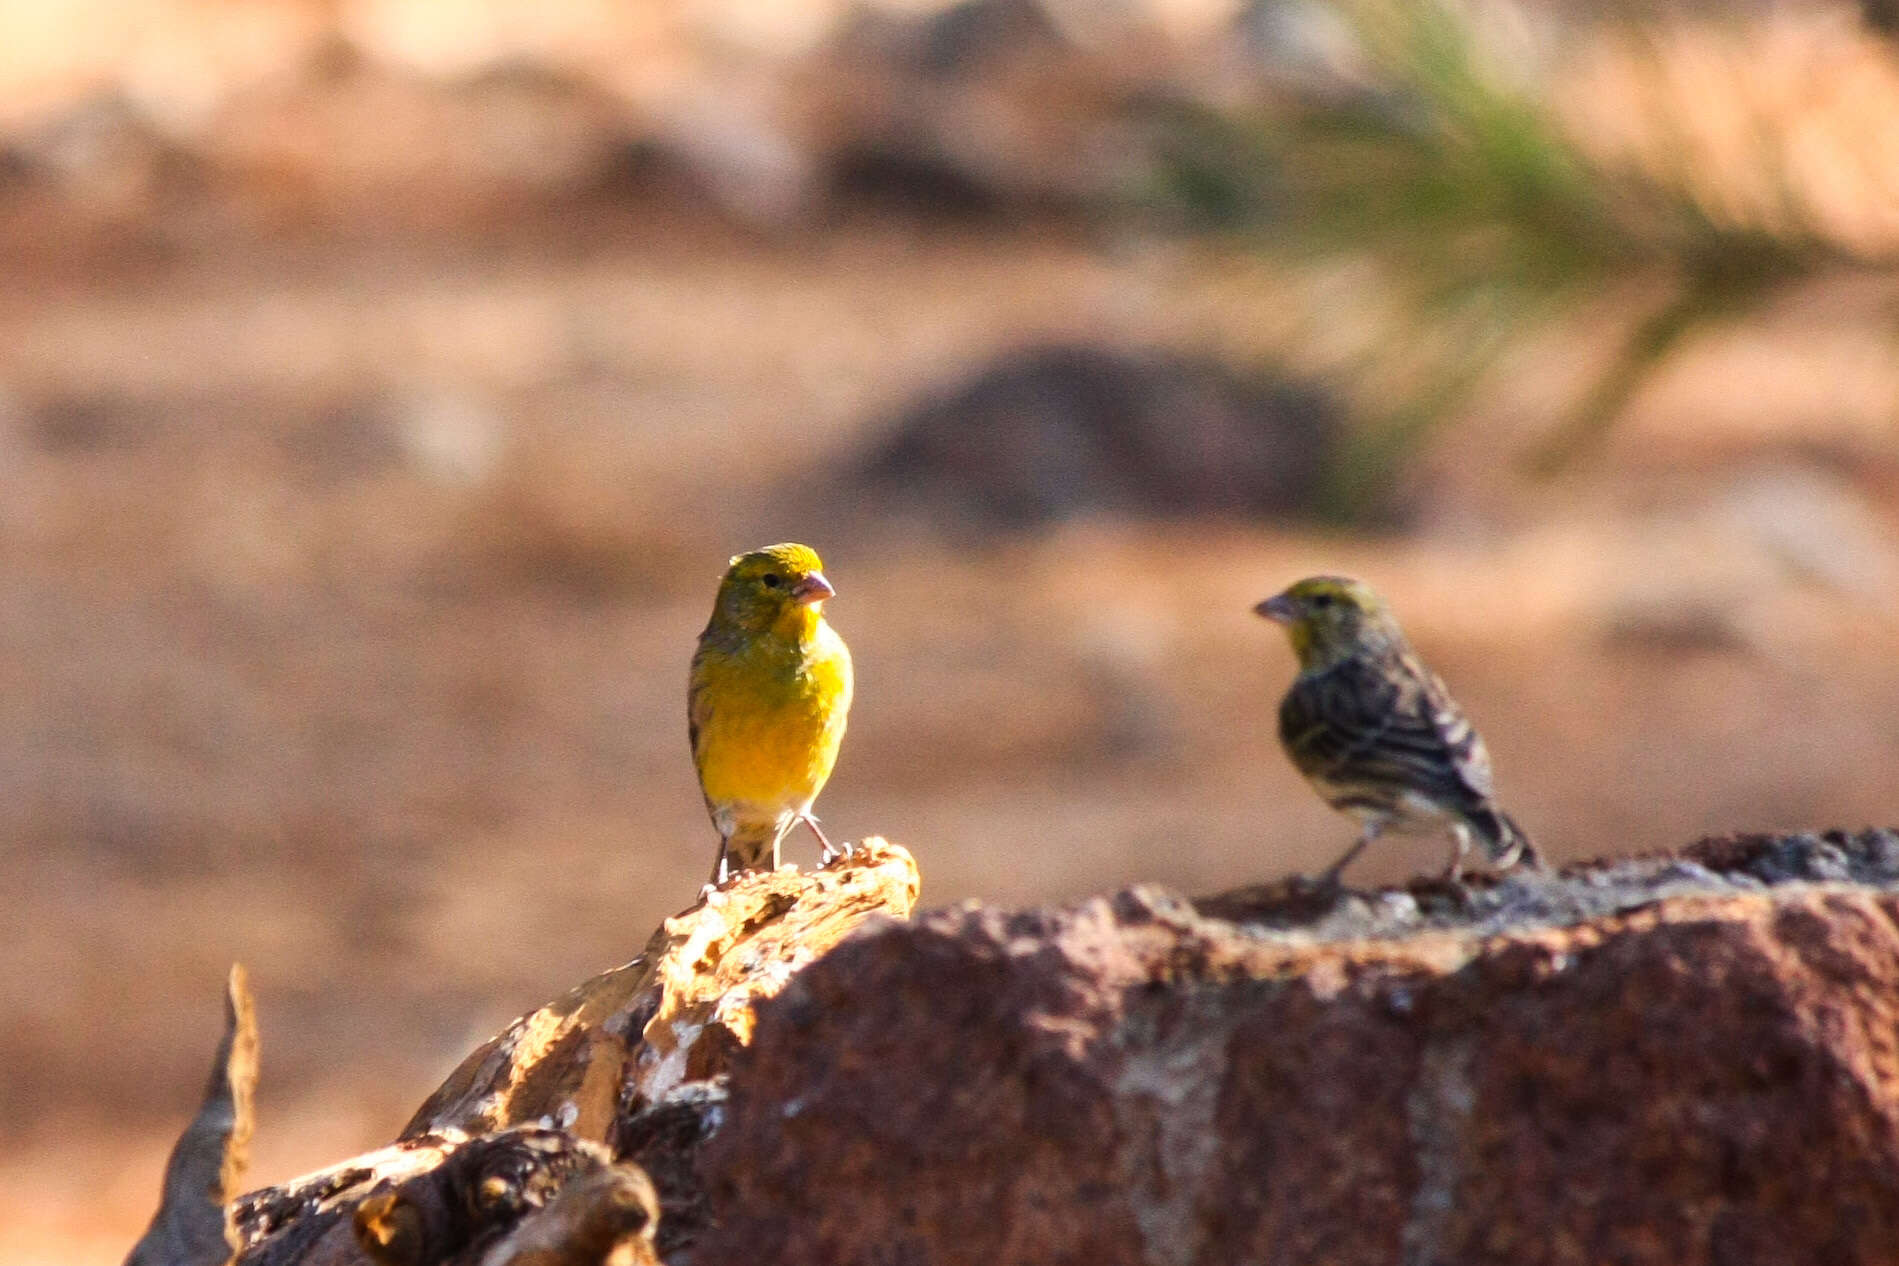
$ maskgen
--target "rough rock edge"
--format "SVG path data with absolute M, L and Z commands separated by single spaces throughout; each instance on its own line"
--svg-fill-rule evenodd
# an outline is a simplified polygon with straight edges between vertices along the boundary
M 635 1165 L 615 1164 L 567 1183 L 543 1210 L 529 1214 L 482 1258 L 481 1266 L 591 1266 L 609 1261 L 609 1254 L 619 1251 L 611 1266 L 644 1266 L 657 1262 L 652 1243 L 660 1213 L 656 1192 L 646 1173 Z
M 225 1030 L 214 1058 L 200 1109 L 181 1134 L 167 1162 L 161 1204 L 149 1227 L 125 1260 L 127 1266 L 214 1266 L 229 1261 L 238 1242 L 228 1204 L 246 1168 L 254 1118 L 253 1093 L 257 1074 L 258 1046 L 253 1003 L 244 966 L 234 963 L 228 976 L 225 1000 Z
M 904 849 L 874 836 L 828 867 L 804 874 L 794 868 L 743 874 L 693 907 L 661 924 L 640 956 L 577 987 L 556 1001 L 523 1016 L 464 1060 L 401 1132 L 404 1139 L 455 1132 L 472 1135 L 530 1122 L 562 1128 L 582 1138 L 606 1141 L 624 1105 L 658 1103 L 684 1082 L 704 1080 L 722 1071 L 728 1052 L 749 1039 L 754 1003 L 778 991 L 793 974 L 874 913 L 907 918 L 917 899 L 921 883 L 914 861 Z
M 1761 833 L 1708 837 L 1678 851 L 1573 863 L 1552 872 L 1521 868 L 1498 875 L 1472 875 L 1461 886 L 1422 878 L 1402 886 L 1367 891 L 1322 889 L 1297 877 L 1192 901 L 1200 916 L 1228 921 L 1259 937 L 1303 945 L 1353 940 L 1395 940 L 1428 933 L 1460 933 L 1477 938 L 1564 926 L 1626 912 L 1670 897 L 1739 895 L 1787 884 L 1855 884 L 1884 889 L 1899 886 L 1899 829 L 1870 828 L 1781 835 Z
M 779 991 L 798 971 L 873 916 L 908 917 L 921 884 L 913 858 L 901 847 L 873 837 L 825 868 L 802 874 L 794 868 L 744 874 L 661 926 L 638 958 L 523 1016 L 464 1060 L 416 1114 L 394 1145 L 237 1199 L 232 1210 L 245 1266 L 345 1261 L 425 1250 L 429 1260 L 473 1259 L 523 1215 L 542 1207 L 566 1179 L 619 1159 L 654 1161 L 663 1208 L 661 1248 L 680 1247 L 704 1220 L 702 1196 L 685 1174 L 697 1144 L 716 1124 L 727 1060 L 750 1039 L 755 1004 Z M 459 1174 L 470 1165 L 484 1175 L 500 1164 L 511 1174 L 505 1201 L 473 1200 Z M 358 1209 L 384 1197 L 379 1216 L 354 1226 Z

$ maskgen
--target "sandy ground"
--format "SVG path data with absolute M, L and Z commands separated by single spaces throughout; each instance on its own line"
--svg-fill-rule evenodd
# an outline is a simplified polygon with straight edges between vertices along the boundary
M 819 545 L 841 592 L 830 613 L 858 659 L 859 704 L 822 816 L 836 836 L 888 835 L 919 854 L 929 902 L 1059 900 L 1144 880 L 1199 893 L 1321 864 L 1351 838 L 1279 759 L 1269 722 L 1291 655 L 1247 607 L 1300 573 L 1344 569 L 1380 584 L 1490 740 L 1505 801 L 1556 857 L 1661 848 L 1713 831 L 1899 822 L 1899 442 L 1891 426 L 1899 388 L 1880 301 L 1838 288 L 1708 341 L 1646 391 L 1604 455 L 1556 484 L 1527 485 L 1504 462 L 1599 344 L 1586 324 L 1528 350 L 1422 471 L 1423 524 L 1404 538 L 1368 538 L 1272 524 L 1087 522 L 1006 538 L 919 519 L 893 494 L 863 494 L 847 473 L 908 399 L 1002 351 L 1049 338 L 1259 357 L 1285 349 L 1289 285 L 1247 258 L 1033 227 L 847 222 L 790 242 L 727 230 L 683 214 L 597 206 L 470 239 L 221 235 L 140 243 L 65 238 L 24 214 L 0 234 L 0 459 L 0 785 L 10 809 L 0 873 L 27 902 L 0 930 L 0 1130 L 0 1261 L 114 1262 L 149 1216 L 163 1153 L 197 1097 L 229 961 L 250 965 L 265 1045 L 254 1182 L 272 1182 L 385 1140 L 462 1054 L 514 1014 L 635 953 L 657 919 L 690 903 L 713 855 L 682 732 L 684 664 L 727 554 L 787 536 Z M 1358 879 L 1391 879 L 1439 863 L 1440 841 L 1395 841 L 1365 858 Z

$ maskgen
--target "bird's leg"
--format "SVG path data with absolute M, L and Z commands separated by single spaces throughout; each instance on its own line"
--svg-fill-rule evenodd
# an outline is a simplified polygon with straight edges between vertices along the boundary
M 729 838 L 722 834 L 720 846 L 711 877 L 701 894 L 702 899 L 725 884 L 728 876 L 728 854 Z
M 1504 867 L 1522 866 L 1534 871 L 1547 871 L 1549 867 L 1535 847 L 1526 839 L 1520 839 L 1509 857 L 1502 863 Z
M 794 813 L 781 818 L 772 839 L 772 869 L 776 870 L 780 865 L 780 853 L 782 842 L 796 827 L 801 819 L 802 815 Z
M 1317 881 L 1320 886 L 1330 888 L 1339 886 L 1342 872 L 1366 846 L 1376 839 L 1382 830 L 1382 824 L 1375 821 L 1366 821 L 1359 837 L 1331 866 L 1320 874 Z
M 1471 847 L 1471 838 L 1469 829 L 1459 822 L 1450 829 L 1455 843 L 1448 867 L 1443 877 L 1446 882 L 1456 885 L 1462 882 L 1462 870 L 1467 855 Z
M 848 845 L 842 848 L 832 845 L 820 827 L 817 819 L 807 812 L 799 815 L 798 820 L 808 827 L 821 845 L 820 865 L 826 865 L 838 857 L 847 855 L 849 851 Z

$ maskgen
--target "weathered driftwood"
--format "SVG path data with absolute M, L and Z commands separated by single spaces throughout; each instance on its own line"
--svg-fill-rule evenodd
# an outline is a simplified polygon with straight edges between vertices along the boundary
M 227 1212 L 246 1165 L 253 1124 L 253 1093 L 257 1071 L 257 1039 L 252 999 L 243 967 L 235 964 L 228 975 L 225 1003 L 225 1031 L 215 1054 L 200 1110 L 181 1135 L 167 1162 L 160 1207 L 148 1228 L 126 1259 L 126 1266 L 218 1266 L 230 1260 L 237 1243 Z
M 747 873 L 661 926 L 640 956 L 518 1020 L 467 1058 L 427 1101 L 392 1146 L 237 1200 L 234 1210 L 242 1266 L 436 1266 L 581 1266 L 608 1259 L 625 1264 L 688 1243 L 704 1223 L 703 1197 L 689 1165 L 724 1101 L 722 1079 L 730 1056 L 751 1038 L 754 1006 L 873 915 L 908 917 L 920 891 L 917 867 L 904 849 L 873 838 L 823 870 Z M 661 1213 L 656 1241 L 651 1205 L 656 1190 Z

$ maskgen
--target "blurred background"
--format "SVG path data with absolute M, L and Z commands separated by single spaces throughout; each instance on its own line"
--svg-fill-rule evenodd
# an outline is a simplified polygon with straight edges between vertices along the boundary
M 928 902 L 1065 900 L 1143 879 L 1201 893 L 1323 864 L 1352 837 L 1283 764 L 1271 732 L 1292 656 L 1249 605 L 1308 571 L 1351 571 L 1381 586 L 1491 742 L 1504 800 L 1558 859 L 1674 846 L 1711 831 L 1893 824 L 1899 808 L 1899 63 L 1891 4 L 1167 0 L 0 0 L 0 876 L 26 903 L 0 929 L 0 1260 L 116 1263 L 154 1208 L 163 1156 L 202 1086 L 229 962 L 250 965 L 264 1041 L 255 1185 L 385 1142 L 460 1056 L 513 1015 L 636 953 L 657 920 L 691 903 L 715 852 L 684 744 L 684 667 L 728 554 L 789 537 L 822 550 L 860 682 L 850 737 L 820 810 L 834 838 L 884 833 L 919 854 Z M 1384 842 L 1354 872 L 1368 882 L 1442 864 L 1440 841 Z

